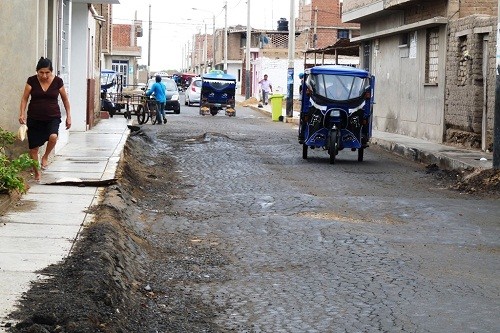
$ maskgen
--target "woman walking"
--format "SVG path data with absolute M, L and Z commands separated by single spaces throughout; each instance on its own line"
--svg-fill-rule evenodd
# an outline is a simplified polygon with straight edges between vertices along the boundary
M 30 76 L 27 80 L 20 104 L 19 123 L 27 125 L 28 129 L 27 133 L 30 157 L 35 161 L 39 161 L 39 148 L 47 142 L 46 148 L 41 160 L 40 166 L 34 168 L 34 176 L 36 181 L 40 181 L 41 177 L 40 167 L 44 171 L 48 164 L 48 159 L 56 144 L 58 138 L 59 128 L 61 121 L 61 112 L 58 101 L 60 96 L 66 111 L 66 129 L 71 128 L 71 113 L 69 99 L 62 79 L 53 74 L 53 68 L 51 60 L 43 57 L 41 57 L 36 67 L 36 75 Z M 26 107 L 27 109 L 27 118 L 26 115 Z

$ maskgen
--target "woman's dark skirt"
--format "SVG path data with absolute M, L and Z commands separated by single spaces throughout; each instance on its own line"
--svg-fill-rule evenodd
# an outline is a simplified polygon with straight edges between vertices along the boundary
M 58 135 L 59 126 L 61 122 L 61 118 L 53 118 L 47 121 L 36 120 L 28 117 L 27 121 L 27 125 L 28 129 L 27 134 L 28 139 L 29 149 L 31 149 L 43 146 L 48 140 L 50 135 L 54 134 Z

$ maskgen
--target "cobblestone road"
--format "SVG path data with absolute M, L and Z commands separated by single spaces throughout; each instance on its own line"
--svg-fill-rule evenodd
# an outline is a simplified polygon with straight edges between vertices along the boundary
M 303 160 L 293 125 L 271 122 L 270 118 L 247 109 L 238 109 L 236 117 L 198 115 L 197 108 L 183 108 L 181 115 L 170 117 L 167 126 L 154 128 L 159 152 L 172 155 L 177 161 L 178 169 L 166 171 L 180 173 L 186 184 L 185 197 L 175 199 L 172 208 L 174 213 L 163 217 L 154 227 L 167 233 L 183 233 L 223 254 L 230 263 L 221 268 L 226 279 L 215 278 L 222 272 L 199 272 L 206 282 L 185 287 L 206 302 L 222 309 L 216 320 L 221 327 L 238 332 L 496 332 L 500 331 L 499 306 L 499 227 L 500 205 L 498 201 L 479 200 L 441 188 L 423 167 L 395 157 L 375 147 L 365 150 L 365 162 L 357 162 L 357 152 L 341 151 L 335 165 L 330 165 L 325 150 L 309 150 L 309 160 Z

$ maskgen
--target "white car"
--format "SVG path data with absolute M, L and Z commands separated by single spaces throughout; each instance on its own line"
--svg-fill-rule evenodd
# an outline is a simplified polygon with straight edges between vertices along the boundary
M 179 92 L 178 91 L 177 85 L 173 79 L 167 78 L 162 78 L 162 82 L 166 87 L 166 97 L 165 110 L 172 110 L 175 114 L 179 114 L 180 112 Z M 156 81 L 154 78 L 153 79 L 149 79 L 147 89 L 148 91 Z
M 188 87 L 185 92 L 185 105 L 190 106 L 194 103 L 199 104 L 200 104 L 202 82 L 202 80 L 200 77 L 196 77 L 191 80 L 191 81 L 190 85 Z

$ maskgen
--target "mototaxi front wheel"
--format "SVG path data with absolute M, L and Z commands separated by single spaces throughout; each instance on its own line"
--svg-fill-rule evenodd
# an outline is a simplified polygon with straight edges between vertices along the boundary
M 329 160 L 330 164 L 334 164 L 335 162 L 336 156 L 338 153 L 338 131 L 336 130 L 331 130 L 330 132 L 328 145 L 329 144 L 328 148 Z
M 308 147 L 305 143 L 303 144 L 302 145 L 302 157 L 303 159 L 307 159 L 308 157 Z

